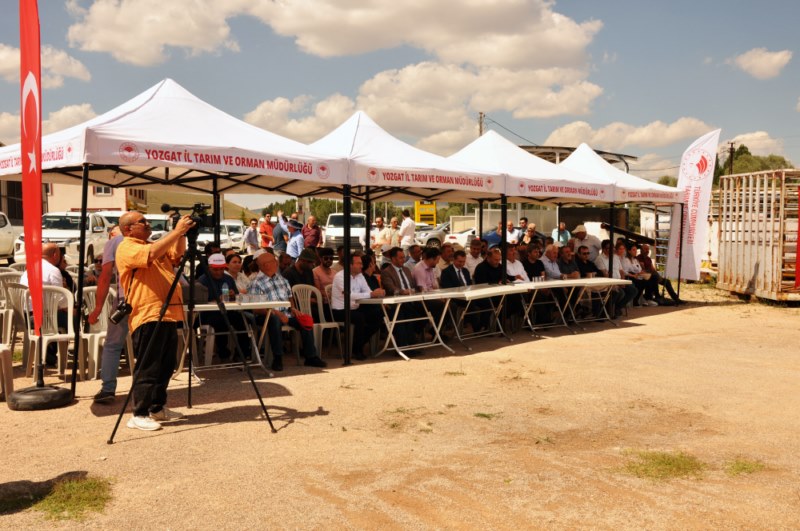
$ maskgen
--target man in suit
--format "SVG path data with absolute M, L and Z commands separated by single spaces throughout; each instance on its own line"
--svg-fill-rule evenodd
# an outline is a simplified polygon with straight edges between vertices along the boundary
M 387 296 L 398 295 L 408 295 L 416 292 L 416 284 L 413 274 L 405 265 L 406 258 L 403 249 L 399 247 L 393 247 L 386 252 L 390 264 L 381 270 L 381 284 L 386 292 Z M 419 322 L 397 324 L 394 328 L 393 333 L 396 342 L 400 347 L 410 344 L 410 339 L 416 336 L 415 327 Z M 419 303 L 405 303 L 401 308 L 399 318 L 401 320 L 424 316 L 424 311 Z M 410 356 L 418 355 L 418 351 L 405 352 Z
M 459 250 L 454 252 L 452 264 L 442 271 L 440 288 L 449 288 L 469 286 L 473 283 L 469 270 L 466 266 L 467 256 L 464 250 Z M 480 315 L 473 314 L 466 317 L 464 322 L 469 323 L 474 332 L 480 330 Z M 451 311 L 455 308 L 462 308 L 466 306 L 466 301 L 458 300 L 455 299 L 451 301 Z

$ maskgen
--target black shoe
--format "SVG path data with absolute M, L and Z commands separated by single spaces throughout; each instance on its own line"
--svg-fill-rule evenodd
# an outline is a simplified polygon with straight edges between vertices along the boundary
M 273 359 L 271 366 L 271 370 L 278 372 L 283 371 L 283 367 L 282 358 L 281 356 L 275 356 Z
M 304 364 L 305 366 L 323 368 L 327 367 L 327 363 L 319 357 L 314 357 L 310 358 L 306 358 Z
M 95 395 L 93 399 L 94 403 L 102 404 L 106 404 L 114 402 L 115 397 L 115 393 L 101 390 Z

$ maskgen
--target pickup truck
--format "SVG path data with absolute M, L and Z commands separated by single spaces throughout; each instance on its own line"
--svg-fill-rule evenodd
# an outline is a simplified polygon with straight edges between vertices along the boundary
M 329 214 L 324 231 L 323 240 L 323 246 L 328 248 L 337 249 L 339 245 L 344 245 L 344 214 L 340 213 Z M 351 250 L 364 250 L 366 243 L 366 216 L 363 214 L 351 214 L 350 219 L 351 232 L 350 236 L 351 246 Z
M 9 263 L 13 263 L 14 259 L 14 243 L 16 239 L 22 231 L 21 227 L 12 225 L 5 213 L 0 212 L 0 258 L 4 258 L 8 259 Z
M 79 253 L 80 223 L 81 217 L 80 212 L 53 212 L 42 215 L 42 243 L 53 242 L 66 249 L 67 260 L 71 264 L 78 264 Z M 86 220 L 88 224 L 86 234 L 86 262 L 90 264 L 95 256 L 101 256 L 108 239 L 108 232 L 110 225 L 106 219 L 96 213 L 88 213 Z M 20 235 L 14 243 L 14 261 L 21 263 L 26 262 L 24 233 Z

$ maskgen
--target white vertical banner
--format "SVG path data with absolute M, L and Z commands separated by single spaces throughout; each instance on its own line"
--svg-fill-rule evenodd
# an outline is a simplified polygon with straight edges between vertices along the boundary
M 681 278 L 687 280 L 700 280 L 700 267 L 708 234 L 708 225 L 707 221 L 710 203 L 718 142 L 721 130 L 717 129 L 699 138 L 686 149 L 681 160 L 677 188 L 683 191 L 683 226 L 681 227 L 681 219 L 680 204 L 673 208 L 666 268 L 666 276 L 670 278 Z M 683 238 L 681 250 L 681 234 Z M 681 269 L 679 273 L 679 262 Z

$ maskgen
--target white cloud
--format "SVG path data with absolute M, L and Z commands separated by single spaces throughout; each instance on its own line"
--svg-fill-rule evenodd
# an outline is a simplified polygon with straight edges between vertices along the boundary
M 784 155 L 784 141 L 781 139 L 774 139 L 765 131 L 758 131 L 740 134 L 731 139 L 720 142 L 720 146 L 727 146 L 729 142 L 734 142 L 736 147 L 743 144 L 747 146 L 751 154 L 755 155 L 764 156 L 772 154 L 780 155 Z
M 754 48 L 742 54 L 732 58 L 727 61 L 753 77 L 759 79 L 768 79 L 778 76 L 783 68 L 788 64 L 792 57 L 793 53 L 789 50 L 784 50 L 775 52 L 771 52 L 764 48 Z
M 193 54 L 217 52 L 222 49 L 238 51 L 238 45 L 231 35 L 227 19 L 241 12 L 242 5 L 250 3 L 243 0 L 227 0 L 223 2 L 208 0 L 97 0 L 88 8 L 83 8 L 77 0 L 68 0 L 67 5 L 69 12 L 78 21 L 68 28 L 68 40 L 71 45 L 85 51 L 104 52 L 109 53 L 120 62 L 143 66 L 158 64 L 167 59 L 167 47 L 182 48 Z
M 673 177 L 678 177 L 679 163 L 677 160 L 666 158 L 658 154 L 653 153 L 649 153 L 638 157 L 637 161 L 630 162 L 630 173 L 653 181 L 657 181 L 659 177 L 666 175 Z
M 284 98 L 278 98 L 262 102 L 255 109 L 244 116 L 245 121 L 273 132 L 305 143 L 313 142 L 328 133 L 352 115 L 355 110 L 354 103 L 351 99 L 339 94 L 335 94 L 313 105 L 310 96 L 300 96 L 292 100 Z
M 545 68 L 556 66 L 583 66 L 587 60 L 585 48 L 602 26 L 602 22 L 595 20 L 579 23 L 551 10 L 552 2 L 544 0 L 442 0 L 435 2 L 398 2 L 394 0 L 286 0 L 259 3 L 249 11 L 282 35 L 294 37 L 299 47 L 305 52 L 324 57 L 355 54 L 406 45 L 425 50 L 444 62 L 482 66 Z
M 65 106 L 56 111 L 49 113 L 42 126 L 44 134 L 52 133 L 83 122 L 89 120 L 97 115 L 89 103 Z M 19 114 L 14 114 L 3 112 L 0 115 L 0 141 L 8 145 L 19 142 L 20 132 L 20 119 Z
M 648 148 L 665 146 L 684 139 L 693 139 L 709 131 L 711 127 L 700 120 L 688 117 L 683 117 L 670 124 L 658 120 L 642 126 L 636 126 L 620 122 L 615 122 L 598 129 L 593 129 L 589 123 L 582 121 L 573 122 L 553 131 L 543 144 L 548 145 L 576 146 L 584 141 L 594 148 L 609 150 L 617 150 L 631 146 L 636 146 Z
M 85 65 L 62 50 L 46 45 L 41 49 L 42 88 L 57 88 L 63 86 L 65 76 L 83 81 L 88 81 L 92 78 Z M 19 81 L 20 61 L 20 49 L 0 43 L 0 76 L 7 81 L 15 83 Z

